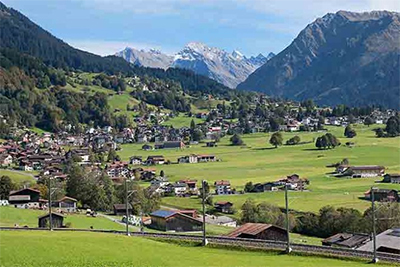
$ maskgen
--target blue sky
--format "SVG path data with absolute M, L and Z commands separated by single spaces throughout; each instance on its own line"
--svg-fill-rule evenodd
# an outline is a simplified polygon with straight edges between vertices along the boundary
M 236 49 L 247 55 L 266 54 L 270 52 L 278 53 L 288 45 L 307 24 L 329 12 L 335 12 L 339 10 L 361 11 L 384 10 L 400 11 L 399 0 L 0 0 L 5 4 L 20 11 L 51 33 L 78 48 L 102 55 L 112 54 L 128 46 L 146 49 L 155 48 L 170 54 L 179 51 L 187 42 L 198 41 L 230 51 Z

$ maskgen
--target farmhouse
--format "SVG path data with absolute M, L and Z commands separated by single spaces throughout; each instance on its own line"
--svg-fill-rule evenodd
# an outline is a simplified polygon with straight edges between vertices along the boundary
M 197 155 L 193 154 L 189 155 L 178 158 L 178 163 L 198 163 L 198 159 Z
M 400 255 L 400 228 L 396 228 L 394 229 L 390 229 L 385 231 L 381 233 L 376 236 L 376 243 L 377 251 L 381 252 L 392 253 Z M 371 240 L 364 245 L 358 248 L 358 250 L 367 251 L 373 251 L 373 244 L 372 240 Z
M 216 187 L 215 191 L 217 195 L 231 194 L 230 182 L 228 181 L 220 180 L 222 181 L 216 181 L 214 184 L 215 188 Z
M 387 183 L 400 184 L 400 174 L 385 174 L 383 180 L 383 182 Z
M 379 176 L 383 176 L 384 172 L 385 172 L 385 168 L 384 166 L 372 165 L 367 165 L 363 166 L 342 166 L 338 167 L 342 170 L 341 174 L 345 176 L 350 176 L 353 178 L 375 177 Z
M 141 165 L 142 163 L 142 156 L 132 156 L 131 158 L 130 156 L 129 162 L 130 164 L 135 165 Z
M 163 156 L 161 155 L 157 155 L 155 156 L 148 156 L 146 162 L 145 160 L 145 165 L 155 165 L 164 164 L 165 162 L 165 160 Z
M 287 234 L 286 230 L 280 227 L 269 224 L 255 223 L 246 223 L 229 234 L 228 233 L 228 237 L 239 238 L 259 239 L 268 240 L 283 241 L 287 241 Z
M 35 189 L 27 188 L 26 189 L 22 189 L 17 191 L 12 191 L 9 195 L 9 205 L 13 205 L 17 208 L 39 208 L 41 207 L 40 200 L 40 191 Z
M 73 198 L 66 196 L 64 196 L 64 197 L 54 203 L 54 207 L 56 207 L 61 211 L 70 213 L 72 212 L 76 212 L 76 206 L 77 200 Z
M 181 180 L 180 183 L 186 184 L 188 190 L 192 192 L 197 192 L 198 188 L 197 190 L 197 180 Z
M 226 201 L 219 201 L 215 203 L 214 207 L 216 211 L 224 213 L 232 213 L 232 211 L 233 203 Z
M 364 234 L 357 234 L 343 233 L 339 233 L 335 235 L 334 235 L 323 240 L 322 241 L 322 245 L 325 246 L 348 248 L 350 248 L 354 249 L 359 247 L 364 244 L 370 240 L 370 235 Z
M 113 214 L 116 215 L 126 215 L 126 205 L 124 204 L 114 204 L 113 207 Z M 132 214 L 132 208 L 131 204 L 128 204 L 128 214 Z
M 61 228 L 63 227 L 63 223 L 64 215 L 59 213 L 53 212 L 51 214 L 52 227 L 55 228 Z M 40 216 L 38 219 L 38 227 L 41 228 L 48 228 L 50 223 L 50 214 L 45 214 L 47 215 Z
M 215 155 L 211 155 L 201 154 L 203 155 L 198 155 L 197 158 L 198 158 L 198 162 L 212 162 L 216 161 L 216 159 Z
M 168 141 L 166 142 L 160 143 L 156 143 L 155 145 L 155 149 L 182 149 L 186 146 L 185 145 L 182 141 Z
M 183 214 L 178 211 L 159 210 L 150 214 L 151 220 L 150 227 L 154 229 L 165 231 L 187 232 L 190 231 L 201 231 L 203 223 L 199 220 L 190 216 Z
M 389 189 L 374 189 L 374 200 L 380 202 L 398 202 L 399 200 L 398 190 Z M 364 193 L 365 197 L 365 199 L 373 201 L 372 200 L 371 190 L 368 190 L 368 191 Z

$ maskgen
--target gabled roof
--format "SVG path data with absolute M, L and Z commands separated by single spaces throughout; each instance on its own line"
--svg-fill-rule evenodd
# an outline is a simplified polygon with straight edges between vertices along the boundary
M 14 191 L 12 191 L 11 190 L 10 195 L 14 195 L 26 190 L 32 191 L 40 194 L 40 191 L 32 188 L 26 188 L 18 190 Z
M 166 210 L 158 210 L 150 214 L 151 216 L 163 218 L 168 218 L 176 214 L 177 213 L 176 211 Z
M 252 235 L 254 236 L 270 228 L 274 228 L 279 229 L 285 231 L 284 229 L 277 226 L 272 225 L 272 224 L 252 223 L 247 223 L 236 229 L 234 231 L 229 234 L 228 233 L 228 237 L 237 237 L 241 235 L 241 234 Z
M 67 196 L 65 196 L 59 200 L 57 201 L 60 202 L 68 200 L 75 202 L 77 202 L 77 199 L 72 198 Z
M 63 218 L 65 217 L 65 215 L 61 214 L 62 213 L 52 212 L 52 216 L 64 217 Z M 51 215 L 48 213 L 44 215 L 37 217 L 40 219 L 45 217 L 49 217 Z

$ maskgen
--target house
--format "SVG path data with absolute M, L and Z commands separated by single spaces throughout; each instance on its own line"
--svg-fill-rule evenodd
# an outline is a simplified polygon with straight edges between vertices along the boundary
M 198 159 L 197 155 L 191 154 L 192 155 L 184 156 L 177 159 L 178 163 L 198 163 Z
M 395 254 L 400 255 L 400 228 L 395 228 L 393 229 L 389 229 L 381 233 L 376 236 L 376 247 L 378 252 L 382 252 L 391 253 Z M 373 251 L 373 241 L 371 240 L 362 246 L 358 248 L 357 249 L 357 250 L 366 251 Z
M 0 165 L 3 166 L 10 166 L 8 165 L 12 164 L 13 158 L 11 155 L 7 154 L 2 154 L 4 155 L 0 155 Z
M 219 212 L 226 213 L 232 213 L 232 211 L 233 203 L 226 201 L 219 201 L 214 204 L 214 206 L 215 210 Z
M 129 162 L 130 164 L 135 165 L 141 165 L 142 163 L 142 156 L 132 156 L 131 158 L 130 156 Z
M 215 188 L 216 187 L 215 191 L 217 195 L 221 195 L 230 194 L 231 192 L 230 183 L 231 182 L 222 180 L 220 181 L 216 181 L 214 184 Z
M 197 185 L 197 180 L 182 180 L 178 182 L 185 184 L 186 184 L 187 188 L 190 192 L 194 193 L 195 192 L 196 194 L 198 189 L 196 183 Z
M 174 182 L 176 183 L 172 184 L 172 187 L 175 195 L 182 195 L 186 193 L 187 189 L 187 185 L 184 183 L 178 182 Z
M 237 227 L 237 222 L 233 219 L 227 216 L 222 216 L 206 215 L 206 223 L 211 224 L 223 226 L 232 227 Z
M 198 155 L 197 158 L 198 158 L 198 162 L 212 162 L 216 161 L 216 157 L 217 156 L 213 155 L 201 154 L 203 155 Z
M 380 202 L 398 202 L 399 200 L 398 190 L 389 189 L 374 189 L 374 200 Z M 366 201 L 367 200 L 372 200 L 371 190 L 368 190 L 368 191 L 364 193 Z
M 151 222 L 150 226 L 151 228 L 163 231 L 187 232 L 192 231 L 201 231 L 203 223 L 199 220 L 190 216 L 183 214 L 178 211 L 163 210 L 159 210 L 150 214 Z
M 167 178 L 165 177 L 158 177 L 152 180 L 151 181 L 151 186 L 155 186 L 162 187 L 166 186 L 169 183 Z
M 144 164 L 147 165 L 155 165 L 164 164 L 165 162 L 165 160 L 163 156 L 161 155 L 157 155 L 155 156 L 148 156 L 147 159 Z
M 54 207 L 56 207 L 61 211 L 70 213 L 72 212 L 76 212 L 77 206 L 77 200 L 73 198 L 66 196 L 64 196 L 64 197 L 54 203 Z
M 51 217 L 52 227 L 55 228 L 62 228 L 63 226 L 64 215 L 59 213 L 53 212 L 51 213 Z M 38 227 L 41 228 L 49 228 L 50 220 L 50 214 L 48 214 L 38 217 Z
M 40 208 L 41 206 L 39 199 L 40 199 L 40 191 L 35 189 L 29 188 L 25 188 L 27 189 L 23 189 L 15 191 L 10 192 L 9 197 L 9 205 L 13 205 L 17 208 Z
M 385 167 L 384 166 L 372 165 L 367 165 L 363 166 L 340 166 L 339 171 L 341 168 L 342 172 L 341 175 L 346 176 L 350 176 L 353 178 L 359 178 L 372 177 L 383 176 L 385 171 Z
M 124 204 L 114 204 L 113 207 L 113 214 L 116 215 L 126 215 L 126 205 Z M 128 213 L 131 214 L 132 214 L 132 208 L 131 204 L 128 204 Z
M 228 237 L 237 238 L 259 239 L 266 240 L 283 241 L 287 241 L 287 234 L 286 230 L 280 227 L 269 224 L 255 223 L 246 223 L 229 234 L 228 233 Z
M 168 142 L 158 143 L 155 145 L 155 149 L 182 149 L 186 146 L 185 145 L 182 141 L 166 141 Z
M 385 174 L 382 182 L 387 183 L 400 184 L 400 174 Z
M 335 247 L 342 248 L 348 248 L 355 249 L 359 247 L 367 242 L 371 239 L 370 235 L 366 234 L 357 234 L 343 233 L 339 233 L 335 235 L 334 235 L 323 240 L 322 241 L 322 245 L 325 246 Z

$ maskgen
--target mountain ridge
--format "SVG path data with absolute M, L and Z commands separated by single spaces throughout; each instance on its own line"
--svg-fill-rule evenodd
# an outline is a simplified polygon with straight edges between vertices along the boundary
M 336 13 L 329 13 L 306 26 L 288 47 L 250 75 L 246 80 L 237 86 L 238 89 L 259 91 L 269 95 L 290 98 L 296 100 L 315 99 L 319 104 L 334 105 L 339 104 L 362 105 L 373 104 L 397 108 L 400 106 L 395 96 L 399 99 L 399 74 L 398 70 L 399 64 L 397 57 L 400 51 L 399 45 L 400 31 L 400 16 L 398 12 L 380 11 L 359 13 L 344 11 L 340 11 Z
M 226 52 L 225 50 L 214 47 L 210 47 L 200 42 L 191 42 L 178 52 L 172 55 L 165 54 L 159 51 L 152 50 L 146 51 L 128 47 L 121 51 L 114 54 L 123 58 L 130 63 L 140 66 L 160 68 L 167 69 L 171 67 L 187 69 L 191 70 L 198 74 L 207 76 L 231 88 L 235 88 L 238 83 L 243 81 L 255 70 L 275 55 L 271 53 L 266 57 L 260 53 L 256 56 L 247 57 L 237 50 L 235 50 L 231 53 Z

